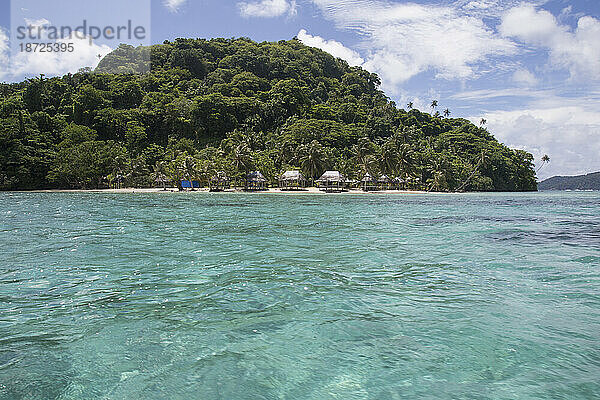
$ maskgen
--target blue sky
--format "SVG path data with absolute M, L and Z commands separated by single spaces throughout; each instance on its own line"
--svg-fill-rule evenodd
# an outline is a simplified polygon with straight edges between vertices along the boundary
M 438 100 L 442 109 L 449 108 L 453 116 L 468 118 L 476 122 L 485 117 L 489 131 L 509 146 L 529 150 L 538 159 L 547 153 L 552 161 L 538 173 L 541 178 L 559 174 L 577 174 L 600 170 L 600 6 L 597 0 L 566 1 L 562 0 L 429 0 L 425 1 L 357 0 L 249 0 L 242 1 L 196 0 L 136 0 L 142 4 L 137 11 L 116 10 L 106 3 L 99 12 L 89 10 L 96 2 L 69 0 L 50 2 L 39 0 L 13 0 L 13 4 L 26 2 L 30 20 L 57 23 L 57 19 L 79 21 L 83 17 L 69 3 L 75 2 L 95 15 L 105 13 L 108 20 L 121 16 L 143 17 L 142 8 L 151 9 L 151 36 L 148 41 L 158 43 L 180 37 L 249 37 L 258 41 L 273 41 L 298 37 L 308 45 L 319 47 L 349 62 L 379 74 L 383 81 L 382 90 L 401 107 L 411 101 L 420 109 L 428 111 L 431 100 Z M 75 55 L 18 62 L 8 55 L 7 48 L 11 30 L 7 0 L 0 0 L 4 2 L 0 15 L 0 72 L 0 81 L 15 81 L 43 72 L 49 75 L 58 75 L 98 63 L 98 54 L 104 55 L 118 44 L 99 40 Z

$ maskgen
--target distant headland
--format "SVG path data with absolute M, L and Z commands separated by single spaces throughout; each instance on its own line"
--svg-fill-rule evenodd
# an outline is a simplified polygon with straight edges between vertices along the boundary
M 590 174 L 575 176 L 556 176 L 545 180 L 539 183 L 538 186 L 539 190 L 600 190 L 600 172 L 590 173 Z

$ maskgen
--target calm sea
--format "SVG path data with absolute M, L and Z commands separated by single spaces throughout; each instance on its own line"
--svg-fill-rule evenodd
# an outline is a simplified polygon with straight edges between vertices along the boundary
M 426 195 L 276 195 L 177 193 L 137 194 L 70 194 L 0 193 L 0 399 L 600 399 L 600 193 L 565 193 Z

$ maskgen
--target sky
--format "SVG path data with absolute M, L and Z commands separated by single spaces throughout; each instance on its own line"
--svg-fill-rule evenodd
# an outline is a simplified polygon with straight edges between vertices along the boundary
M 204 38 L 245 36 L 257 41 L 279 41 L 296 37 L 307 45 L 320 48 L 355 65 L 378 74 L 382 80 L 381 89 L 401 108 L 410 102 L 423 111 L 430 111 L 431 100 L 438 100 L 440 110 L 449 109 L 452 117 L 467 118 L 478 124 L 482 118 L 487 120 L 487 129 L 509 147 L 527 150 L 535 156 L 539 168 L 542 155 L 547 154 L 552 160 L 537 173 L 540 179 L 556 175 L 573 175 L 600 171 L 600 3 L 596 0 L 423 0 L 417 1 L 385 0 L 138 0 L 97 2 L 78 0 L 0 0 L 0 81 L 14 82 L 43 73 L 49 76 L 73 72 L 84 66 L 94 67 L 102 57 L 118 45 L 117 41 L 100 39 L 77 44 L 75 53 L 42 58 L 15 52 L 15 26 L 24 21 L 37 25 L 67 23 L 76 24 L 86 15 L 104 24 L 119 24 L 122 19 L 131 18 L 148 29 L 147 38 L 130 44 L 160 43 L 180 37 Z

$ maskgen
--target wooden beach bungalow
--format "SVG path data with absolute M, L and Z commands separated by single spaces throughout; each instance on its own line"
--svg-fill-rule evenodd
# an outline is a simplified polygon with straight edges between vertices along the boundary
M 209 182 L 209 192 L 221 192 L 226 190 L 230 188 L 230 181 L 227 175 L 224 171 L 219 171 L 213 176 L 212 176 Z
M 392 186 L 392 180 L 386 175 L 384 174 L 379 177 L 378 182 L 379 189 L 384 190 L 391 190 Z
M 341 192 L 346 191 L 346 178 L 338 171 L 326 171 L 316 182 L 319 189 L 323 191 L 330 192 Z
M 261 191 L 267 189 L 267 180 L 260 171 L 251 171 L 246 177 L 244 191 Z
M 395 190 L 400 190 L 403 188 L 404 182 L 405 181 L 398 177 L 392 179 L 392 189 Z
M 378 190 L 377 181 L 369 172 L 367 172 L 361 181 L 361 186 L 362 190 L 366 192 L 369 191 L 374 191 Z
M 296 170 L 286 171 L 286 172 L 280 176 L 279 181 L 279 187 L 283 190 L 303 190 L 306 186 L 306 180 L 303 174 L 299 171 Z

